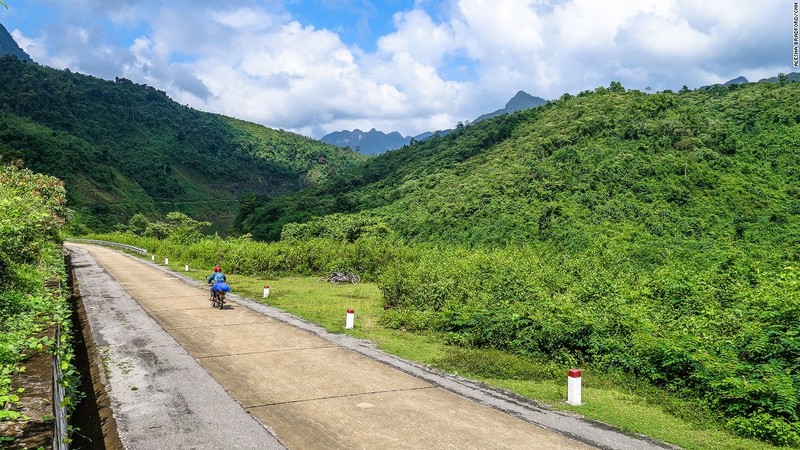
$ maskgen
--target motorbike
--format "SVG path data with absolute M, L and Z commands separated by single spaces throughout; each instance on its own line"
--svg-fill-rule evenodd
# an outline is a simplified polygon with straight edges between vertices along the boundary
M 221 310 L 224 308 L 225 300 L 225 292 L 217 291 L 213 291 L 211 301 L 212 307 L 217 308 Z
M 230 289 L 227 284 L 223 283 L 214 284 L 209 282 L 209 286 L 215 287 L 219 286 L 223 289 L 211 289 L 211 306 L 218 309 L 223 310 L 226 298 L 226 291 Z
M 340 272 L 333 272 L 329 280 L 331 283 L 336 284 L 350 282 L 348 283 L 356 284 L 360 281 L 360 277 L 352 271 L 348 273 Z

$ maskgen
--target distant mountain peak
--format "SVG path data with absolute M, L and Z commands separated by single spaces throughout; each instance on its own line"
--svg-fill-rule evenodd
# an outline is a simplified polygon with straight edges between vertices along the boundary
M 505 108 L 510 109 L 514 108 L 516 105 L 532 103 L 536 103 L 539 101 L 543 101 L 545 100 L 533 96 L 524 91 L 520 90 L 506 103 Z
M 494 112 L 482 115 L 475 119 L 474 122 L 478 122 L 504 114 L 507 114 L 531 108 L 540 106 L 546 103 L 544 99 L 530 95 L 524 91 L 520 90 L 506 103 L 505 107 Z
M 33 61 L 30 56 L 21 49 L 11 35 L 4 26 L 0 23 L 0 56 L 5 55 L 11 55 L 16 57 L 21 60 L 31 62 Z
M 724 83 L 724 85 L 742 84 L 749 83 L 748 79 L 743 76 L 738 77 L 730 80 Z
M 425 132 L 413 137 L 403 136 L 397 131 L 387 133 L 377 130 L 373 127 L 366 133 L 358 129 L 350 131 L 344 130 L 330 133 L 324 136 L 319 140 L 342 148 L 347 146 L 364 154 L 378 154 L 410 144 L 412 140 L 419 141 L 429 138 L 435 134 L 432 132 Z M 479 122 L 497 116 L 535 107 L 540 106 L 546 103 L 544 99 L 530 95 L 524 91 L 520 90 L 506 103 L 505 107 L 491 113 L 482 115 L 472 122 Z M 438 130 L 436 134 L 445 135 L 453 130 Z
M 364 154 L 379 154 L 391 149 L 399 148 L 410 143 L 412 137 L 404 137 L 400 133 L 396 132 L 385 133 L 377 130 L 373 127 L 368 132 L 364 132 L 359 129 L 355 129 L 351 131 L 345 130 L 330 133 L 319 140 L 340 147 L 349 147 Z

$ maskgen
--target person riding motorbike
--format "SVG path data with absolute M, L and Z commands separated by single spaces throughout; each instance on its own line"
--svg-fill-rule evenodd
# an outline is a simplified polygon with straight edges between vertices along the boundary
M 230 289 L 226 283 L 226 275 L 222 272 L 220 264 L 214 267 L 214 273 L 207 277 L 207 282 L 211 285 L 210 292 L 210 300 L 214 301 L 213 300 L 214 294 L 215 291 L 220 292 L 226 292 L 230 290 Z

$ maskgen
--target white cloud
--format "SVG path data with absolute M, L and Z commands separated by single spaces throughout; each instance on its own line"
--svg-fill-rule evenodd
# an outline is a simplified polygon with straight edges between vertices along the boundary
M 409 135 L 448 127 L 501 107 L 519 89 L 548 99 L 619 81 L 628 88 L 679 89 L 683 84 L 694 87 L 744 75 L 753 80 L 790 70 L 790 8 L 782 1 L 753 2 L 749 0 L 499 0 L 492 2 L 477 0 L 418 0 L 412 9 L 394 13 L 392 31 L 377 38 L 374 53 L 342 40 L 342 34 L 304 22 L 288 13 L 294 4 L 282 5 L 278 0 L 183 1 L 122 0 L 116 3 L 96 0 L 52 1 L 64 7 L 64 18 L 52 22 L 38 34 L 13 30 L 14 39 L 38 62 L 112 79 L 119 75 L 160 88 L 183 104 L 317 136 L 342 128 L 397 130 Z M 353 25 L 362 28 L 364 15 L 354 14 Z
M 459 40 L 463 43 L 468 53 L 473 59 L 490 63 L 503 62 L 534 54 L 542 48 L 545 43 L 542 35 L 543 25 L 532 1 L 520 0 L 507 0 L 495 2 L 487 2 L 479 0 L 460 0 L 457 5 L 456 15 L 453 19 L 453 26 L 457 31 Z
M 398 31 L 379 38 L 378 47 L 381 52 L 388 54 L 405 54 L 410 56 L 420 63 L 435 67 L 441 66 L 444 56 L 449 52 L 455 50 L 457 46 L 453 30 L 446 24 L 435 24 L 429 16 L 422 10 L 413 10 L 406 12 L 399 12 L 394 15 L 394 24 Z
M 22 48 L 34 61 L 40 61 L 48 58 L 48 54 L 46 45 L 42 39 L 35 39 L 27 37 L 19 29 L 13 29 L 10 33 L 20 48 Z

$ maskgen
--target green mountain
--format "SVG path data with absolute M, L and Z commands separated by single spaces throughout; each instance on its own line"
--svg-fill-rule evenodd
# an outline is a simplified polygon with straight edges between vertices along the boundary
M 77 223 L 100 229 L 125 221 L 138 211 L 151 217 L 162 217 L 168 211 L 181 211 L 195 218 L 212 221 L 222 230 L 231 222 L 240 200 L 246 194 L 270 196 L 292 192 L 315 184 L 364 158 L 354 153 L 295 134 L 276 130 L 219 115 L 201 112 L 174 102 L 161 91 L 120 78 L 112 81 L 49 68 L 7 56 L 0 59 L 0 156 L 5 162 L 20 159 L 34 171 L 55 176 L 65 181 L 69 205 L 75 212 Z
M 289 197 L 251 201 L 242 210 L 236 226 L 262 239 L 277 240 L 285 223 L 313 221 L 308 233 L 325 233 L 320 217 L 337 213 L 388 225 L 396 238 L 411 242 L 436 242 L 499 246 L 544 242 L 578 250 L 601 240 L 617 240 L 635 246 L 655 245 L 683 253 L 726 242 L 779 247 L 785 256 L 797 250 L 800 232 L 800 83 L 759 83 L 713 87 L 707 90 L 650 94 L 625 90 L 617 83 L 611 88 L 564 97 L 545 106 L 484 121 L 380 156 L 325 183 Z M 647 257 L 658 258 L 658 251 Z

